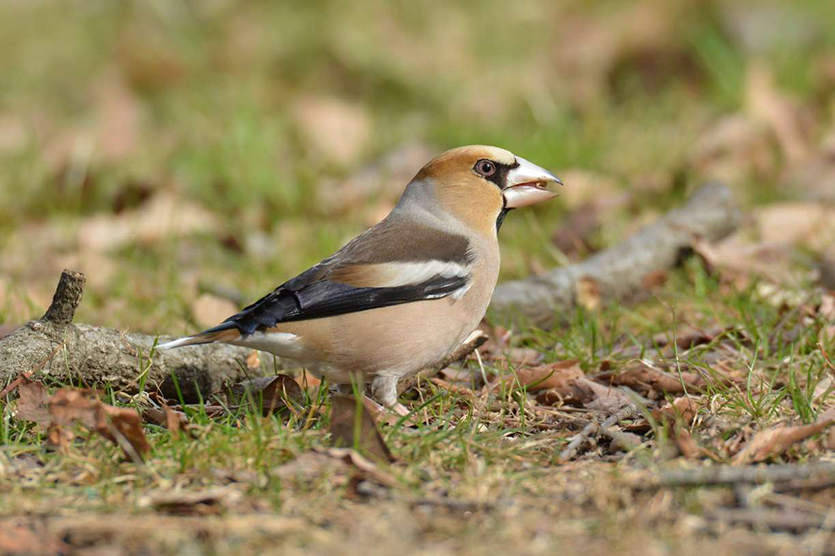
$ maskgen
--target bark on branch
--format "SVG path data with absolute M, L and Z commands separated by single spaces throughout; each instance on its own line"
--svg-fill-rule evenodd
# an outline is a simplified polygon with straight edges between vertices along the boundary
M 559 314 L 569 311 L 577 304 L 582 288 L 591 288 L 604 300 L 630 300 L 646 290 L 645 279 L 657 272 L 669 270 L 677 265 L 697 240 L 716 241 L 725 237 L 735 230 L 741 219 L 741 212 L 729 188 L 721 183 L 709 183 L 697 191 L 685 205 L 670 212 L 656 222 L 619 244 L 596 254 L 581 263 L 554 269 L 543 275 L 500 284 L 495 291 L 490 305 L 493 312 L 506 316 L 521 315 L 541 326 L 553 325 Z
M 44 316 L 21 327 L 0 341 L 0 384 L 6 384 L 22 373 L 37 370 L 38 376 L 64 383 L 85 384 L 94 387 L 109 386 L 118 391 L 133 393 L 137 391 L 143 375 L 147 371 L 146 389 L 160 388 L 166 396 L 176 398 L 175 378 L 187 403 L 193 403 L 221 389 L 223 383 L 240 381 L 261 373 L 246 368 L 246 358 L 253 350 L 220 344 L 190 347 L 155 353 L 152 361 L 148 360 L 155 337 L 143 334 L 123 332 L 118 330 L 72 323 L 75 311 L 81 300 L 85 279 L 84 274 L 65 269 L 62 274 L 51 305 Z

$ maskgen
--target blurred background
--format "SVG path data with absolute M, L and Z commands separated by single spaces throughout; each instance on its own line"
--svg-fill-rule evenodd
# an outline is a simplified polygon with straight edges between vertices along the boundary
M 835 190 L 835 5 L 830 0 L 739 2 L 730 0 L 385 2 L 377 1 L 237 2 L 230 0 L 119 2 L 94 1 L 1 0 L 0 9 L 0 323 L 17 324 L 43 314 L 64 266 L 88 273 L 88 285 L 77 321 L 148 332 L 176 334 L 211 325 L 326 255 L 389 212 L 409 178 L 432 156 L 454 146 L 476 143 L 499 145 L 554 171 L 567 184 L 557 202 L 511 215 L 502 231 L 504 280 L 585 258 L 652 220 L 706 180 L 718 177 L 732 186 L 752 211 L 745 238 L 749 245 L 793 241 L 793 255 L 812 268 L 834 239 L 809 230 L 808 222 L 831 218 Z

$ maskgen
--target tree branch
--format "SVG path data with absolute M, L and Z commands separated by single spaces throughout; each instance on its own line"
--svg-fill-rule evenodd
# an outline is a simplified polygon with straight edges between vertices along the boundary
M 130 393 L 137 393 L 143 374 L 147 372 L 146 389 L 160 388 L 166 397 L 177 398 L 176 382 L 186 402 L 193 403 L 221 389 L 224 383 L 235 382 L 263 374 L 260 369 L 247 369 L 246 358 L 253 350 L 223 344 L 189 347 L 154 353 L 153 359 L 149 360 L 155 336 L 124 332 L 114 329 L 71 323 L 82 296 L 85 282 L 84 274 L 66 270 L 62 274 L 51 305 L 42 318 L 24 325 L 0 340 L 0 384 L 6 384 L 22 373 L 31 371 L 43 363 L 35 375 L 60 382 L 82 383 L 92 387 L 110 386 L 115 390 Z
M 678 265 L 697 239 L 716 241 L 725 237 L 735 230 L 741 219 L 741 212 L 729 188 L 721 183 L 709 183 L 697 191 L 685 205 L 670 212 L 656 222 L 619 244 L 598 253 L 578 264 L 554 269 L 543 275 L 500 284 L 495 290 L 490 309 L 500 315 L 520 314 L 541 326 L 552 326 L 557 314 L 573 308 L 582 294 L 581 289 L 591 287 L 602 300 L 628 301 L 646 291 L 645 278 L 654 273 L 668 270 Z

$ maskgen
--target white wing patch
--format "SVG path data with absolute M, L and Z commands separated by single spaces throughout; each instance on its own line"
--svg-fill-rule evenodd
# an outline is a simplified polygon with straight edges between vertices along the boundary
M 270 332 L 263 332 L 259 331 L 249 335 L 243 336 L 238 340 L 229 343 L 243 347 L 247 347 L 275 354 L 281 357 L 292 359 L 304 359 L 306 351 L 298 336 L 292 333 Z
M 470 267 L 455 262 L 447 261 L 430 260 L 423 262 L 390 262 L 380 266 L 385 268 L 384 274 L 385 279 L 379 283 L 378 287 L 392 287 L 419 284 L 437 277 L 450 278 L 467 278 L 470 274 Z M 469 284 L 459 290 L 467 290 Z M 458 290 L 452 296 L 459 296 Z

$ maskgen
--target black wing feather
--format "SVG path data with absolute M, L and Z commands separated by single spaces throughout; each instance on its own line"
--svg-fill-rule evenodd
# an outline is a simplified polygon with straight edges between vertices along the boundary
M 272 327 L 278 323 L 321 318 L 411 302 L 442 298 L 450 295 L 467 284 L 468 277 L 445 277 L 437 276 L 418 284 L 390 287 L 358 287 L 328 280 L 317 281 L 297 289 L 283 285 L 207 332 L 236 328 L 244 334 L 249 334 Z

